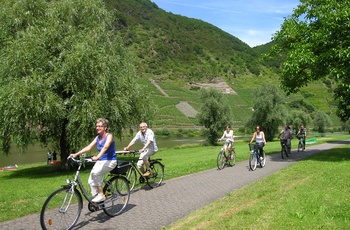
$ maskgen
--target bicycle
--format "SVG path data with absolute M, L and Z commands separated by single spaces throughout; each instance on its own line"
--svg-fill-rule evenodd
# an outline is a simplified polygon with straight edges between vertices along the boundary
M 233 147 L 233 143 L 232 142 L 231 149 L 232 153 L 228 153 L 228 155 L 226 155 L 225 148 L 225 142 L 219 153 L 217 157 L 217 166 L 219 170 L 223 169 L 227 163 L 230 166 L 234 166 L 235 164 L 236 159 L 236 155 L 235 151 Z
M 122 151 L 116 151 L 117 154 L 133 154 L 133 156 L 129 162 L 131 166 L 126 172 L 125 175 L 129 182 L 130 187 L 130 191 L 133 191 L 136 185 L 137 179 L 137 173 L 139 176 L 139 183 L 141 184 L 146 183 L 150 188 L 154 188 L 160 186 L 164 178 L 164 167 L 165 167 L 161 162 L 162 159 L 158 158 L 157 159 L 153 159 L 149 158 L 150 167 L 152 174 L 146 177 L 143 176 L 143 174 L 137 166 L 137 162 L 139 159 L 136 160 L 136 154 L 140 152 L 137 150 L 126 150 Z
M 255 171 L 257 167 L 258 163 L 259 164 L 261 168 L 265 167 L 266 163 L 266 154 L 264 150 L 263 150 L 262 154 L 264 155 L 260 156 L 259 155 L 259 148 L 258 144 L 254 143 L 256 144 L 248 143 L 250 154 L 249 162 L 249 166 L 251 171 Z
M 284 159 L 284 156 L 289 157 L 288 154 L 287 140 L 281 139 L 280 138 L 281 146 L 282 146 L 281 155 L 282 159 Z
M 80 161 L 70 157 L 67 161 L 72 165 L 77 164 L 78 166 L 73 180 L 66 178 L 66 184 L 49 195 L 42 207 L 40 215 L 40 222 L 42 229 L 71 229 L 77 222 L 80 216 L 83 206 L 83 200 L 81 192 L 88 202 L 88 208 L 92 213 L 101 209 L 108 215 L 112 217 L 121 214 L 128 204 L 130 196 L 129 181 L 121 174 L 126 172 L 131 166 L 128 162 L 118 162 L 118 165 L 107 175 L 105 177 L 103 181 L 104 184 L 103 191 L 106 197 L 105 201 L 97 203 L 92 202 L 93 197 L 90 197 L 84 187 L 79 175 L 82 165 L 85 165 L 85 162 L 94 162 L 89 158 L 84 158 Z
M 304 137 L 299 137 L 298 150 L 299 153 L 301 149 L 303 152 L 305 149 L 304 141 Z

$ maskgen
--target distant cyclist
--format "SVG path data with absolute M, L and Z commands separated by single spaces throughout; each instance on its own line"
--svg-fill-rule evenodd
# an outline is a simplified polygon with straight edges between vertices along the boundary
M 305 143 L 307 142 L 305 142 L 307 134 L 307 130 L 302 124 L 297 134 L 298 139 L 299 138 L 303 138 L 303 146 L 304 144 L 303 150 L 305 150 Z
M 232 154 L 232 148 L 234 141 L 234 134 L 232 129 L 231 131 L 231 126 L 229 125 L 227 125 L 225 130 L 222 136 L 219 140 L 221 141 L 225 139 L 225 145 L 224 143 L 225 149 L 225 154 L 228 150 L 229 154 Z M 227 155 L 226 157 L 228 157 Z
M 293 134 L 291 130 L 290 129 L 290 128 L 286 123 L 285 127 L 280 133 L 278 137 L 279 139 L 280 137 L 282 141 L 281 142 L 281 152 L 283 151 L 282 142 L 285 142 L 286 144 L 287 150 L 288 148 L 288 152 L 290 155 L 291 151 L 291 139 L 293 138 Z
M 265 135 L 263 131 L 262 131 L 260 126 L 257 126 L 255 131 L 250 142 L 251 144 L 254 140 L 255 142 L 255 149 L 256 151 L 259 150 L 259 156 L 260 160 L 264 160 L 262 159 L 263 153 L 263 148 L 266 144 Z

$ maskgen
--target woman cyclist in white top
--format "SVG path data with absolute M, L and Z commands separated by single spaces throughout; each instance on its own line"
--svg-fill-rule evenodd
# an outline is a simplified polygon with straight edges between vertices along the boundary
M 262 132 L 260 126 L 257 126 L 256 128 L 256 132 L 254 132 L 253 136 L 250 142 L 251 143 L 255 140 L 256 145 L 254 147 L 259 149 L 259 155 L 261 160 L 262 160 L 263 152 L 263 148 L 266 144 L 265 135 L 263 131 Z
M 234 134 L 232 129 L 231 131 L 231 126 L 229 125 L 227 125 L 225 130 L 222 136 L 219 140 L 220 141 L 224 140 L 225 138 L 225 154 L 228 150 L 230 155 L 231 153 L 232 155 L 232 148 L 234 140 Z M 228 157 L 227 155 L 226 157 Z

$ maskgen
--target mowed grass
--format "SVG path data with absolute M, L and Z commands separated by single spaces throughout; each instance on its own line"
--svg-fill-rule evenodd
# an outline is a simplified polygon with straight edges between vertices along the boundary
M 233 193 L 229 194 L 225 197 L 198 210 L 177 222 L 165 228 L 166 230 L 181 229 L 349 229 L 350 225 L 350 183 L 349 178 L 350 174 L 349 165 L 350 157 L 348 145 L 340 148 L 329 150 L 284 169 Z
M 218 221 L 216 228 L 225 228 L 226 224 L 233 222 L 228 216 L 235 219 L 245 221 L 245 225 L 238 225 L 240 229 L 252 225 L 252 229 L 265 228 L 265 221 L 283 219 L 282 213 L 276 213 L 272 215 L 263 214 L 272 211 L 267 207 L 281 208 L 286 207 L 287 217 L 300 218 L 300 222 L 310 222 L 306 219 L 311 217 L 310 210 L 314 213 L 314 218 L 323 218 L 320 212 L 316 212 L 316 207 L 333 212 L 337 220 L 343 217 L 336 217 L 339 213 L 334 208 L 340 208 L 349 215 L 349 207 L 346 203 L 349 191 L 349 173 L 344 164 L 349 162 L 348 149 L 342 148 L 336 150 L 332 150 L 324 156 L 320 155 L 294 165 L 271 176 L 265 182 L 261 181 L 229 195 L 223 199 L 210 205 L 216 211 L 206 217 L 201 217 L 202 213 L 206 213 L 204 208 L 189 217 L 193 219 L 193 225 L 184 225 L 180 223 L 185 228 L 200 228 L 202 222 L 217 222 L 213 215 L 221 216 L 225 221 Z M 2 184 L 0 191 L 0 222 L 17 218 L 27 215 L 40 212 L 43 203 L 50 193 L 64 185 L 67 177 L 72 178 L 75 172 L 61 172 L 57 166 L 48 166 L 44 163 L 21 165 L 18 171 L 8 171 L 0 172 L 0 180 Z M 165 166 L 165 180 L 190 174 L 209 169 L 216 168 L 216 158 L 221 146 L 194 146 L 184 146 L 168 149 L 162 149 L 157 153 L 156 158 L 161 158 Z M 235 147 L 237 154 L 237 161 L 247 160 L 249 156 L 247 142 L 236 142 Z M 268 155 L 280 151 L 279 141 L 269 142 L 265 148 Z M 317 145 L 329 141 L 348 139 L 349 135 L 340 135 L 332 137 L 318 138 Z M 87 187 L 87 179 L 92 165 L 88 165 L 81 172 L 82 181 Z M 287 207 L 294 204 L 299 201 L 300 206 Z M 343 218 L 342 224 L 350 223 Z M 256 225 L 255 220 L 264 220 Z M 317 173 L 321 173 L 321 178 L 317 178 Z M 119 159 L 125 159 L 125 156 L 119 156 Z M 327 192 L 319 194 L 321 190 Z M 192 221 L 184 220 L 190 224 Z M 296 140 L 292 143 L 296 146 Z M 324 204 L 318 204 L 321 200 Z M 306 199 L 308 202 L 299 199 Z M 228 205 L 224 206 L 227 201 Z

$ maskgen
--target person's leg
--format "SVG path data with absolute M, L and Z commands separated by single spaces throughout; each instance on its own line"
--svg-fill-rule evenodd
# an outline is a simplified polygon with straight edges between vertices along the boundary
M 231 142 L 230 141 L 227 148 L 230 155 L 232 154 L 232 147 L 233 143 Z
M 139 159 L 137 163 L 137 165 L 142 174 L 146 173 L 145 172 L 144 168 L 144 164 L 145 160 L 144 160 L 146 153 L 146 151 L 145 151 L 141 153 Z
M 105 198 L 103 193 L 102 186 L 103 178 L 104 174 L 110 171 L 116 167 L 117 163 L 117 161 L 113 160 L 110 160 L 106 161 L 97 161 L 91 171 L 90 174 L 88 181 L 89 185 L 90 185 L 91 191 L 92 196 L 97 196 L 91 201 L 95 202 L 99 202 L 104 200 Z
M 150 168 L 149 157 L 153 155 L 156 152 L 149 151 L 147 148 L 146 153 L 143 159 L 144 164 L 146 168 L 146 172 L 142 175 L 147 176 L 148 176 L 152 174 L 152 172 Z
M 291 152 L 291 140 L 289 139 L 287 139 L 287 146 L 288 154 L 292 153 Z

